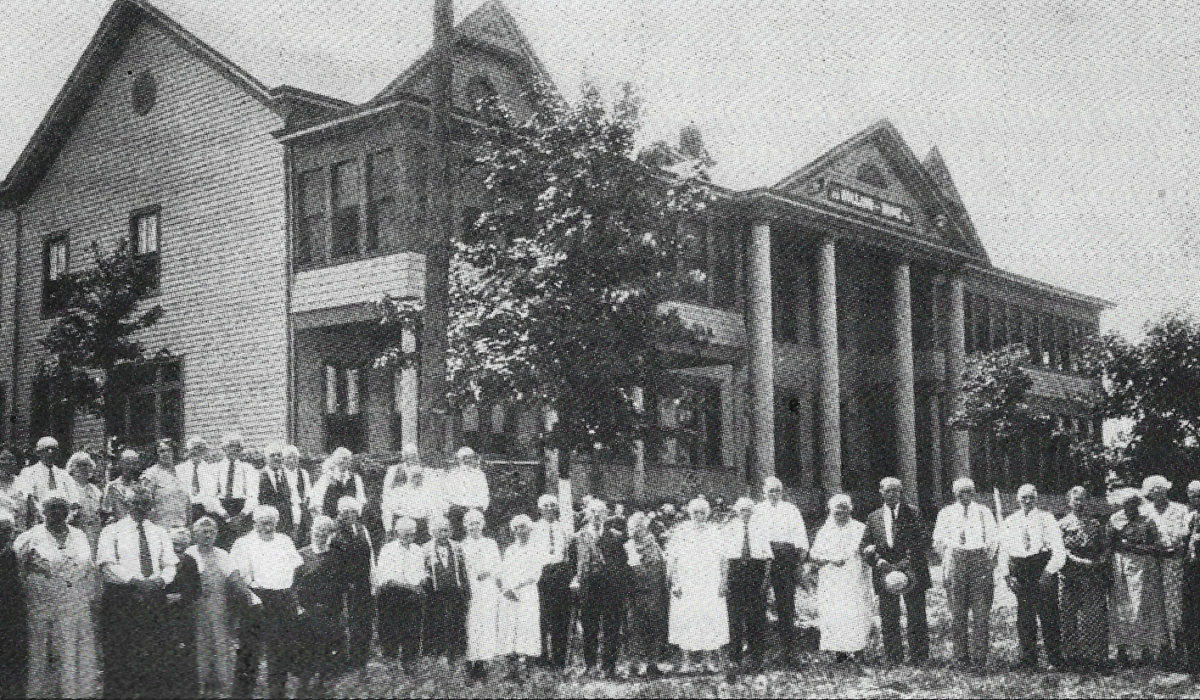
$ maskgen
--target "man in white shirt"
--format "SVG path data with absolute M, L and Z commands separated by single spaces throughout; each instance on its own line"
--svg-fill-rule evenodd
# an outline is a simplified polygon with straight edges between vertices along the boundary
M 479 465 L 479 457 L 472 448 L 464 446 L 458 450 L 455 457 L 457 466 L 447 472 L 444 478 L 444 488 L 443 495 L 448 504 L 448 517 L 451 523 L 455 538 L 461 540 L 465 533 L 462 523 L 462 518 L 468 510 L 476 509 L 485 514 L 490 503 L 489 487 L 486 475 Z
M 104 582 L 102 609 L 101 640 L 105 660 L 104 697 L 162 697 L 171 687 L 171 679 L 165 677 L 167 646 L 165 620 L 167 601 L 165 589 L 174 579 L 178 560 L 169 533 L 149 520 L 154 498 L 148 488 L 140 484 L 131 487 L 128 502 L 128 515 L 102 529 L 97 543 L 96 562 Z
M 807 557 L 809 543 L 803 516 L 795 505 L 782 499 L 783 489 L 780 479 L 769 477 L 762 483 L 767 498 L 755 507 L 754 515 L 770 544 L 774 563 L 770 568 L 770 581 L 774 592 L 778 631 L 782 646 L 784 663 L 792 663 L 794 648 L 795 599 L 797 568 Z
M 293 542 L 307 542 L 311 525 L 311 514 L 309 503 L 313 489 L 313 481 L 308 470 L 300 466 L 301 454 L 297 446 L 288 444 L 283 449 L 284 474 L 289 492 L 291 504 L 290 510 L 293 524 L 292 535 Z
M 55 465 L 55 459 L 59 446 L 55 438 L 47 436 L 39 439 L 36 445 L 36 452 L 39 458 L 37 462 L 22 469 L 14 481 L 14 490 L 26 498 L 31 498 L 39 513 L 42 500 L 51 492 L 59 492 L 72 502 L 74 490 L 70 488 L 72 479 L 66 470 Z
M 896 477 L 885 477 L 880 482 L 881 506 L 867 516 L 862 544 L 865 561 L 872 567 L 873 586 L 878 597 L 884 653 L 890 665 L 898 665 L 904 661 L 904 642 L 901 635 L 901 603 L 905 613 L 910 660 L 916 666 L 928 662 L 929 644 L 926 603 L 926 593 L 931 583 L 927 558 L 929 546 L 929 533 L 922 520 L 919 509 L 903 502 L 903 484 Z M 886 581 L 887 575 L 897 571 L 904 573 L 910 583 L 901 591 L 890 590 Z
M 986 665 L 990 647 L 990 615 L 994 594 L 994 577 L 995 559 L 998 546 L 998 531 L 992 511 L 975 502 L 975 484 L 970 478 L 960 478 L 951 485 L 956 501 L 939 511 L 933 534 L 933 545 L 942 555 L 945 583 L 952 619 L 952 643 L 955 663 L 961 666 Z
M 218 480 L 211 464 L 207 463 L 208 450 L 206 441 L 199 437 L 191 437 L 186 444 L 186 459 L 174 467 L 175 477 L 186 487 L 191 500 L 194 520 L 205 514 L 220 516 L 220 509 Z
M 750 498 L 742 497 L 733 506 L 734 517 L 725 526 L 726 538 L 724 556 L 727 561 L 726 598 L 730 630 L 730 659 L 733 666 L 728 674 L 732 679 L 742 665 L 745 646 L 749 672 L 757 672 L 762 666 L 765 650 L 767 597 L 766 592 L 768 567 L 773 557 L 773 551 L 762 521 L 754 516 L 755 504 Z
M 400 656 L 406 674 L 410 676 L 419 651 L 423 598 L 423 586 L 426 574 L 424 550 L 415 542 L 416 524 L 411 518 L 403 517 L 396 521 L 395 538 L 381 548 L 375 571 L 375 583 L 378 599 L 378 636 L 382 654 L 390 659 Z
M 1063 667 L 1058 606 L 1058 574 L 1067 558 L 1061 531 L 1054 516 L 1038 507 L 1038 494 L 1035 485 L 1025 484 L 1017 491 L 1019 509 L 1005 519 L 1001 530 L 1000 569 L 1007 584 L 1017 597 L 1017 624 L 1020 652 L 1019 667 L 1038 668 L 1037 634 L 1040 622 L 1043 643 L 1049 663 L 1054 667 Z
M 531 545 L 545 554 L 547 563 L 538 584 L 541 607 L 541 631 L 543 643 L 543 662 L 560 672 L 566 667 L 572 599 L 570 584 L 576 570 L 570 556 L 574 530 L 561 519 L 558 500 L 554 495 L 544 494 L 539 497 L 538 507 L 541 517 L 534 523 L 530 539 Z
M 251 465 L 240 459 L 243 449 L 243 439 L 239 434 L 226 435 L 222 442 L 223 459 L 213 464 L 212 469 L 217 478 L 218 491 L 222 512 L 219 514 L 224 520 L 217 546 L 225 548 L 250 529 L 251 515 L 257 506 L 258 471 Z
M 291 539 L 276 530 L 279 518 L 278 511 L 270 505 L 256 506 L 252 514 L 254 530 L 236 540 L 229 554 L 252 592 L 251 604 L 239 628 L 239 643 L 234 697 L 252 697 L 256 685 L 262 652 L 266 654 L 269 697 L 283 697 L 290 663 L 289 654 L 299 608 L 292 586 L 295 570 L 304 562 Z

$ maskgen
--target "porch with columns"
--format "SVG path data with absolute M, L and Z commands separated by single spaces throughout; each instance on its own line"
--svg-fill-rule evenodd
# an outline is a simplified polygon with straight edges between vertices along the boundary
M 893 474 L 902 480 L 909 502 L 939 505 L 952 478 L 968 473 L 966 434 L 950 428 L 946 421 L 961 401 L 960 376 L 963 363 L 963 281 L 956 267 L 909 253 L 870 246 L 784 218 L 754 219 L 747 231 L 746 260 L 747 435 L 749 467 L 758 481 L 777 474 L 777 440 L 797 440 L 795 426 L 777 424 L 778 392 L 789 410 L 807 411 L 806 457 L 800 486 L 827 495 L 849 489 L 873 492 L 878 473 Z M 782 271 L 772 263 L 772 251 L 785 243 L 780 236 L 801 247 L 812 278 L 806 289 L 782 300 L 771 282 Z M 812 325 L 811 341 L 801 337 L 793 344 L 780 342 L 774 330 L 780 304 L 803 305 Z M 885 349 L 856 347 L 861 330 L 854 324 L 880 311 L 887 314 L 886 328 L 889 341 Z M 848 293 L 851 310 L 839 296 L 854 285 L 877 284 L 886 284 L 886 303 L 864 306 L 864 299 Z M 929 309 L 920 308 L 923 337 L 914 342 L 914 264 L 918 271 Z M 872 281 L 853 278 L 850 261 L 868 257 L 883 267 Z M 863 398 L 885 402 L 885 426 L 867 424 Z M 863 435 L 869 443 L 885 446 L 885 466 L 864 458 Z M 883 397 L 868 392 L 882 385 L 888 388 Z M 791 267 L 782 274 L 801 274 Z

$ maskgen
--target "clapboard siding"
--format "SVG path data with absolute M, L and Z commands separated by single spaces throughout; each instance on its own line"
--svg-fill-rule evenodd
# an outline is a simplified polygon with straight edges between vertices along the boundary
M 24 206 L 25 239 L 22 269 L 21 387 L 16 391 L 18 423 L 25 438 L 29 419 L 30 381 L 44 353 L 39 342 L 51 323 L 40 315 L 41 239 L 54 231 L 70 230 L 72 270 L 87 264 L 92 240 L 110 249 L 127 232 L 130 211 L 149 205 L 161 206 L 161 291 L 155 300 L 167 310 L 161 321 L 143 334 L 149 350 L 167 349 L 183 357 L 185 378 L 185 431 L 212 439 L 227 431 L 241 431 L 252 444 L 286 437 L 286 380 L 287 372 L 284 151 L 270 134 L 284 124 L 276 114 L 152 24 L 143 23 L 131 38 L 52 167 Z M 149 69 L 158 83 L 157 105 L 147 116 L 136 116 L 130 107 L 129 90 L 134 75 Z M 103 427 L 94 418 L 81 417 L 76 426 L 76 444 L 98 441 Z M 11 242 L 12 225 L 5 225 L 6 239 Z

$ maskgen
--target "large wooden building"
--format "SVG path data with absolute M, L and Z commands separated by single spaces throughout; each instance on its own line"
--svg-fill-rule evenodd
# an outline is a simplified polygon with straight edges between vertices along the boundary
M 0 402 L 7 414 L 0 439 L 23 445 L 48 432 L 78 444 L 98 444 L 107 431 L 146 444 L 155 438 L 240 432 L 254 443 L 286 438 L 315 456 L 341 445 L 367 452 L 393 452 L 419 431 L 417 375 L 373 368 L 375 303 L 382 295 L 421 296 L 427 243 L 428 58 L 421 58 L 370 101 L 357 105 L 285 85 L 268 88 L 145 0 L 117 0 L 0 191 Z M 631 497 L 737 492 L 768 471 L 813 501 L 831 490 L 869 491 L 882 474 L 898 474 L 927 505 L 942 499 L 951 476 L 973 472 L 987 486 L 1034 480 L 1054 488 L 1063 485 L 1052 446 L 1030 445 L 1018 455 L 997 456 L 987 440 L 947 428 L 965 354 L 1023 340 L 1034 350 L 1033 375 L 1037 397 L 1077 431 L 1099 439 L 1099 428 L 1073 400 L 1089 387 L 1073 371 L 1077 342 L 1097 327 L 1103 301 L 993 268 L 945 164 L 936 149 L 920 159 L 886 120 L 871 126 L 779 182 L 744 192 L 713 188 L 717 203 L 702 220 L 684 222 L 696 244 L 681 273 L 702 270 L 676 305 L 685 319 L 711 330 L 712 344 L 679 359 L 690 388 L 683 398 L 654 406 L 669 436 L 634 460 L 577 463 L 577 488 Z M 42 402 L 37 379 L 59 275 L 89 263 L 92 242 L 111 247 L 124 235 L 157 266 L 163 319 L 144 335 L 148 347 L 171 352 L 136 376 L 138 389 L 107 426 L 87 415 L 59 416 Z M 494 92 L 520 113 L 524 85 L 548 75 L 501 2 L 490 0 L 458 25 L 454 97 L 464 116 L 477 97 Z M 464 440 L 497 459 L 538 460 L 539 406 L 470 406 L 459 418 Z M 460 221 L 472 216 L 477 185 L 465 180 L 458 191 Z

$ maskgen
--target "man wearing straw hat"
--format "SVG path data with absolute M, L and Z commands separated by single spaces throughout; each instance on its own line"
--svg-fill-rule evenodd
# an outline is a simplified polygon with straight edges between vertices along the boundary
M 929 638 L 926 609 L 926 592 L 931 585 L 926 553 L 929 543 L 926 527 L 917 508 L 902 502 L 903 487 L 899 478 L 887 477 L 880 481 L 881 506 L 867 516 L 863 544 L 864 559 L 873 569 L 873 584 L 878 597 L 884 647 L 889 664 L 898 665 L 904 662 L 904 649 L 900 629 L 901 601 L 903 601 L 906 616 L 909 657 L 911 664 L 922 665 L 929 660 Z

